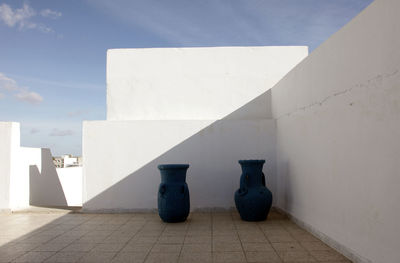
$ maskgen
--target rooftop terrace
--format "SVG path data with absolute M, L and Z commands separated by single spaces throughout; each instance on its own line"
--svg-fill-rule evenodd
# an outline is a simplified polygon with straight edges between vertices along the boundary
M 158 262 L 316 262 L 351 262 L 344 257 L 282 215 L 275 211 L 270 214 L 267 221 L 252 223 L 242 221 L 236 212 L 191 213 L 187 221 L 183 223 L 167 224 L 162 222 L 157 213 L 107 214 L 88 214 L 51 212 L 29 213 L 0 214 L 0 262 Z

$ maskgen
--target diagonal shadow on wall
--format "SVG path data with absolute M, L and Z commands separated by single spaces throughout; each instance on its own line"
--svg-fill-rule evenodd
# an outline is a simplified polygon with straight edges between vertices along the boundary
M 184 139 L 173 142 L 171 147 L 157 155 L 149 156 L 147 147 L 157 147 L 157 142 L 163 143 L 169 137 L 163 128 L 166 124 L 162 121 L 157 122 L 159 126 L 151 126 L 155 123 L 151 121 L 139 121 L 140 125 L 129 126 L 129 122 L 139 122 L 137 121 L 115 122 L 107 121 L 101 122 L 96 133 L 88 131 L 83 143 L 84 164 L 84 197 L 87 201 L 83 205 L 85 211 L 136 211 L 156 209 L 157 205 L 157 191 L 160 180 L 157 165 L 163 163 L 190 163 L 187 180 L 190 191 L 192 210 L 226 209 L 234 206 L 233 197 L 234 191 L 238 188 L 241 169 L 237 161 L 241 159 L 267 159 L 263 170 L 267 177 L 267 184 L 274 193 L 276 189 L 275 166 L 275 125 L 270 108 L 271 92 L 267 91 L 219 121 L 194 121 L 188 125 L 198 125 L 198 129 Z M 159 130 L 146 133 L 147 127 L 143 129 L 146 138 L 134 138 L 135 134 L 146 125 Z M 107 123 L 110 124 L 109 137 L 102 139 L 95 135 L 102 129 L 107 129 Z M 166 125 L 172 125 L 177 132 L 186 125 L 187 121 L 177 121 Z M 135 158 L 138 154 L 138 150 L 146 155 L 144 163 L 139 164 Z M 96 149 L 88 144 L 87 140 L 97 140 Z M 144 140 L 149 143 L 144 145 L 137 140 Z M 140 144 L 139 149 L 131 149 Z

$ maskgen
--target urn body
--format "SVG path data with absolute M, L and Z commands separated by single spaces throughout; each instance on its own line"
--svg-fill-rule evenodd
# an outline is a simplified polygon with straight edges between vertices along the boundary
M 166 222 L 180 222 L 185 221 L 189 213 L 190 209 L 190 205 L 189 190 L 185 180 L 186 180 L 186 173 L 189 165 L 185 164 L 165 164 L 157 166 L 161 174 L 161 182 L 159 186 L 158 195 L 158 209 L 159 215 L 162 220 Z
M 272 204 L 272 193 L 265 185 L 265 176 L 262 171 L 265 160 L 239 160 L 242 169 L 242 173 L 240 179 L 240 188 L 235 193 L 235 201 L 236 207 L 242 219 L 246 221 L 261 221 L 266 219 Z

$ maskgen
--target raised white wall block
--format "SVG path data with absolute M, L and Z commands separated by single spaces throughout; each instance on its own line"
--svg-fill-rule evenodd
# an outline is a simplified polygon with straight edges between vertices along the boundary
M 278 203 L 280 207 L 304 223 L 356 261 L 367 262 L 399 262 L 400 256 L 399 244 L 400 224 L 399 202 L 400 198 L 400 38 L 400 0 L 377 0 L 347 25 L 317 49 L 279 82 L 272 90 L 272 107 L 277 127 L 277 159 L 279 198 Z
M 163 119 L 182 120 L 210 120 L 221 119 L 260 95 L 277 83 L 286 73 L 308 55 L 308 47 L 212 47 L 210 48 L 161 48 L 139 49 L 112 49 L 107 51 L 107 120 L 159 120 Z

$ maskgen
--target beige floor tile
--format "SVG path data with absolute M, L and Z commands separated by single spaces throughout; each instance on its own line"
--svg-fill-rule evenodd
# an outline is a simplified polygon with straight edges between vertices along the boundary
M 186 233 L 186 235 L 199 236 L 210 236 L 212 235 L 212 231 L 210 230 L 205 230 L 193 229 L 189 229 Z
M 49 242 L 45 244 L 43 244 L 33 249 L 32 251 L 41 251 L 56 252 L 61 250 L 69 245 L 71 243 L 57 243 Z
M 103 243 L 126 243 L 131 240 L 132 237 L 130 236 L 110 236 L 108 237 L 101 242 Z
M 138 238 L 139 237 L 159 237 L 162 233 L 162 231 L 158 231 L 146 230 L 142 230 L 137 233 Z
M 155 244 L 151 250 L 152 253 L 178 253 L 181 251 L 182 245 L 183 244 Z
M 241 240 L 239 240 L 239 236 L 235 234 L 228 235 L 214 236 L 212 238 L 213 242 L 217 242 L 232 243 L 237 243 Z
M 117 252 L 121 250 L 127 244 L 119 243 L 100 243 L 102 244 L 97 244 L 93 249 L 92 251 L 105 252 Z
M 297 241 L 302 242 L 319 242 L 320 240 L 315 237 L 311 234 L 307 233 L 303 234 L 292 234 L 292 235 Z
M 252 243 L 242 242 L 242 246 L 244 250 L 244 251 L 249 252 L 255 252 L 270 251 L 274 251 L 274 250 L 270 243 L 266 242 L 262 243 Z
M 123 252 L 117 254 L 112 261 L 114 263 L 143 263 L 147 255 L 147 253 L 139 252 L 129 252 L 127 253 Z
M 112 234 L 113 232 L 114 231 L 106 230 L 93 230 L 95 231 L 90 231 L 84 235 L 85 237 L 89 236 L 90 237 L 106 237 Z
M 194 252 L 189 253 L 182 253 L 179 258 L 179 263 L 211 263 L 212 261 L 212 253 L 210 252 Z
M 242 247 L 240 243 L 240 242 L 233 243 L 221 242 L 213 242 L 212 252 L 239 252 L 243 251 Z
M 175 244 L 182 244 L 184 242 L 185 236 L 179 235 L 181 236 L 163 236 L 159 237 L 158 241 L 156 242 L 158 243 Z
M 282 251 L 282 252 L 289 251 L 307 251 L 299 244 L 301 243 L 295 242 L 281 242 L 279 243 L 271 243 L 274 249 L 279 252 Z
M 253 235 L 239 235 L 241 242 L 268 242 L 268 241 L 264 235 L 260 234 L 255 234 Z
M 1 251 L 0 254 L 0 262 L 9 262 L 25 254 L 27 252 L 23 251 Z
M 1 247 L 0 248 L 0 255 L 2 252 L 11 251 L 19 251 L 26 252 L 34 250 L 34 249 L 42 244 L 39 243 L 9 243 L 5 245 Z
M 331 250 L 333 249 L 331 248 L 322 242 L 317 241 L 319 242 L 317 242 L 302 242 L 300 243 L 306 250 L 311 251 Z
M 273 236 L 282 235 L 286 235 L 291 234 L 283 228 L 273 228 L 271 229 L 263 229 L 263 231 L 267 236 L 269 235 Z
M 16 258 L 15 262 L 19 263 L 26 262 L 43 262 L 50 257 L 56 253 L 54 252 L 29 252 L 25 254 L 17 258 Z
M 309 253 L 318 261 L 337 261 L 346 260 L 346 258 L 337 252 L 333 250 L 324 250 L 326 251 L 321 250 L 319 251 L 310 251 Z
M 111 261 L 116 254 L 115 252 L 102 252 L 94 251 L 96 252 L 91 252 L 87 254 L 86 254 L 81 258 L 77 261 L 79 262 L 86 263 L 102 263 L 111 262 Z
M 201 243 L 199 244 L 184 244 L 182 248 L 182 253 L 200 252 L 211 252 L 212 247 L 211 244 L 212 243 Z
M 285 235 L 277 235 L 275 236 L 271 235 L 267 235 L 267 238 L 271 243 L 276 242 L 296 242 L 296 238 L 295 240 L 291 235 L 287 234 Z
M 84 236 L 74 242 L 83 243 L 102 243 L 106 238 L 106 236 Z
M 57 237 L 51 240 L 52 243 L 70 243 L 74 242 L 82 237 L 80 236 L 69 236 L 64 235 Z
M 187 235 L 184 240 L 184 243 L 187 244 L 204 243 L 210 243 L 211 245 L 211 236 L 193 236 Z
M 261 252 L 246 252 L 247 263 L 248 262 L 259 262 L 276 263 L 281 262 L 281 261 L 279 257 L 274 251 L 265 251 Z
M 219 263 L 220 262 L 234 263 L 235 262 L 246 262 L 246 259 L 243 252 L 213 252 L 213 262 Z
M 62 250 L 64 252 L 74 252 L 72 251 L 81 252 L 88 252 L 93 249 L 96 245 L 95 243 L 74 243 L 69 245 Z
M 61 263 L 61 262 L 65 263 L 69 263 L 76 262 L 86 254 L 88 253 L 84 252 L 58 252 L 49 258 L 44 262 L 49 263 Z
M 43 244 L 55 238 L 54 236 L 44 235 L 34 235 L 36 236 L 29 237 L 20 241 L 22 243 L 28 243 Z
M 147 257 L 145 261 L 145 263 L 161 263 L 159 262 L 168 263 L 174 263 L 178 262 L 179 253 L 150 253 Z
M 283 261 L 284 262 L 291 262 L 295 263 L 300 262 L 316 262 L 316 260 L 306 251 L 281 251 L 280 250 L 279 255 Z
M 158 241 L 158 237 L 148 237 L 136 236 L 131 239 L 131 242 L 140 243 L 156 243 Z
M 153 246 L 153 244 L 145 243 L 129 243 L 127 244 L 126 244 L 124 248 L 123 248 L 121 252 L 143 252 L 148 253 L 151 249 Z

